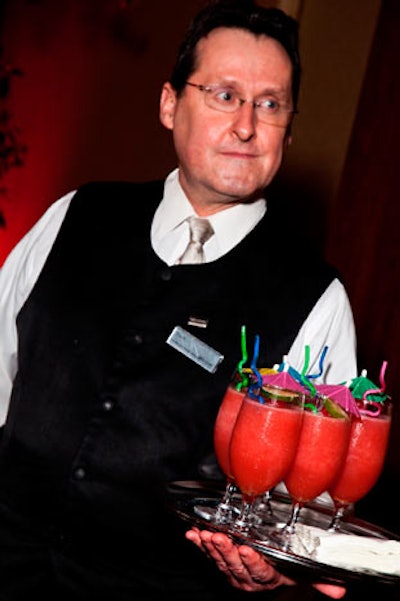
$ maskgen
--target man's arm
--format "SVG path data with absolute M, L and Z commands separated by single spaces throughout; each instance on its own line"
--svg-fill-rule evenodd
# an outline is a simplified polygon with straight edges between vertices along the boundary
M 17 343 L 16 318 L 21 308 L 33 287 L 53 244 L 74 192 L 71 192 L 54 203 L 10 252 L 0 271 L 0 426 L 5 422 L 13 380 L 17 370 Z
M 322 376 L 314 382 L 319 383 L 338 384 L 357 376 L 356 339 L 355 326 L 351 306 L 345 288 L 339 280 L 335 279 L 328 287 L 313 308 L 300 330 L 288 354 L 287 360 L 291 366 L 301 372 L 304 364 L 304 353 L 306 344 L 310 347 L 310 361 L 308 373 L 313 374 L 319 373 L 319 361 L 325 346 L 328 347 L 324 362 Z

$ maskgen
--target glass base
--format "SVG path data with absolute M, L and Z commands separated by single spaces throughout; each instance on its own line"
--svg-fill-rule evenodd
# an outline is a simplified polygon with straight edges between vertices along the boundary
M 229 504 L 221 503 L 217 505 L 202 505 L 198 504 L 193 506 L 194 513 L 203 519 L 204 519 L 215 524 L 230 524 L 236 519 L 240 512 L 240 505 L 235 503 L 235 501 Z

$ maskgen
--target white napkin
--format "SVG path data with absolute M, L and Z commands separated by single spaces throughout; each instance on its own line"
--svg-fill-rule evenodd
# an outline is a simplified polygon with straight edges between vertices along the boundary
M 291 544 L 291 551 L 298 555 L 303 556 L 328 565 L 361 571 L 370 571 L 400 576 L 400 541 L 395 540 L 345 534 L 334 532 L 328 532 L 319 528 L 313 527 L 298 523 Z

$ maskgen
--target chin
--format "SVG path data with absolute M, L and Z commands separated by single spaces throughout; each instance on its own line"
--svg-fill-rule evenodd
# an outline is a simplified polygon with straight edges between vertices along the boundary
M 258 185 L 246 183 L 245 185 L 242 181 L 230 181 L 229 184 L 224 185 L 219 188 L 222 193 L 235 198 L 240 199 L 253 198 L 258 193 L 260 189 Z

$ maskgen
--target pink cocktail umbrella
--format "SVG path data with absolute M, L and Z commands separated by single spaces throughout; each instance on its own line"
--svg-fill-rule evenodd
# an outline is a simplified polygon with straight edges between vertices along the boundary
M 262 385 L 270 385 L 303 393 L 306 392 L 305 387 L 301 384 L 287 371 L 281 371 L 281 372 L 265 374 L 262 375 Z
M 284 357 L 281 364 L 277 368 L 279 373 L 278 377 L 268 379 L 268 383 L 293 389 L 297 391 L 309 393 L 313 397 L 317 390 L 311 380 L 320 377 L 323 371 L 323 364 L 328 348 L 326 345 L 321 354 L 319 362 L 319 372 L 314 374 L 307 374 L 307 372 L 310 360 L 310 349 L 309 345 L 305 345 L 305 360 L 302 372 L 301 373 L 289 365 L 286 354 Z
M 287 359 L 287 355 L 284 355 L 281 363 L 273 366 L 273 371 L 262 375 L 268 375 L 268 379 L 266 379 L 266 383 L 273 385 L 289 388 L 296 391 L 303 392 L 307 390 L 302 381 L 302 378 L 300 373 L 290 365 Z M 270 379 L 271 374 L 275 374 L 277 377 Z
M 316 385 L 317 393 L 327 397 L 333 400 L 347 412 L 352 414 L 359 418 L 361 414 L 357 406 L 356 401 L 349 388 L 349 387 L 343 384 L 319 384 L 321 385 Z

